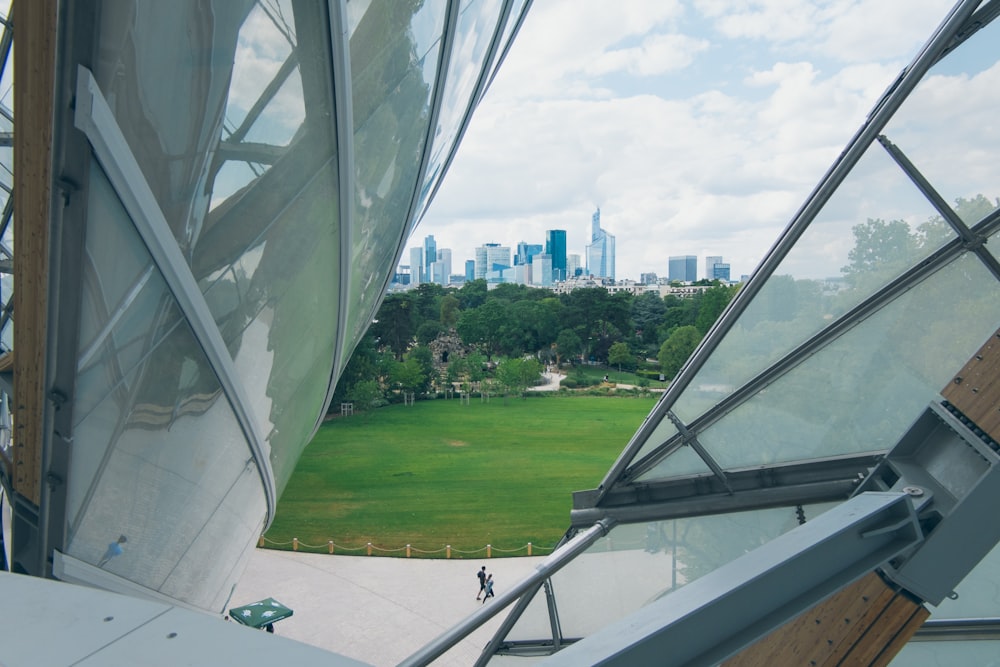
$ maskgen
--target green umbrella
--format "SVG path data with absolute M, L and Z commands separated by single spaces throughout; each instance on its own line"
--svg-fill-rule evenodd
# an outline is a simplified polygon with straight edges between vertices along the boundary
M 293 610 L 271 598 L 266 599 L 230 609 L 229 614 L 232 619 L 242 624 L 255 628 L 261 628 L 277 621 L 293 615 Z

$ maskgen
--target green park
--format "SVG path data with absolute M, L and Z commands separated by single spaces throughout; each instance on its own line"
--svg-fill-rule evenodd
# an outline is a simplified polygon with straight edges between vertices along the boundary
M 655 396 L 645 392 L 612 397 L 537 393 L 523 399 L 475 398 L 466 403 L 458 398 L 418 401 L 411 405 L 395 404 L 369 413 L 331 419 L 320 430 L 303 455 L 279 503 L 276 518 L 264 541 L 268 547 L 290 549 L 296 537 L 301 550 L 328 552 L 333 541 L 335 553 L 365 555 L 370 541 L 373 555 L 404 555 L 408 543 L 413 556 L 446 557 L 449 544 L 452 558 L 482 556 L 488 543 L 494 557 L 526 554 L 529 541 L 535 555 L 548 554 L 568 526 L 572 492 L 595 487 L 654 404 Z

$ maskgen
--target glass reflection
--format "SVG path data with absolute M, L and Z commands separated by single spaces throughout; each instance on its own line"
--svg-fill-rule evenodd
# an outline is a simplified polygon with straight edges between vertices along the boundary
M 474 102 L 473 96 L 485 65 L 485 60 L 493 40 L 502 3 L 498 0 L 465 0 L 460 10 L 456 35 L 457 42 L 453 46 L 446 83 L 423 185 L 417 208 L 422 210 L 428 196 L 434 189 L 443 174 L 444 164 L 455 147 L 458 133 Z
M 995 121 L 996 108 L 1000 101 L 1000 57 L 995 46 L 1000 40 L 1000 23 L 994 20 L 977 32 L 942 61 L 932 68 L 885 128 L 884 134 L 902 151 L 967 225 L 972 226 L 1000 205 L 997 195 L 995 156 L 1000 148 L 1000 130 Z
M 369 6 L 351 36 L 350 46 L 353 92 L 355 167 L 356 190 L 354 194 L 351 260 L 351 278 L 346 333 L 341 350 L 344 365 L 370 321 L 399 247 L 407 233 L 408 218 L 431 114 L 431 105 L 447 2 L 436 0 L 414 7 L 385 0 L 376 0 Z
M 558 616 L 564 639 L 583 638 L 790 530 L 798 525 L 795 508 L 776 508 L 765 510 L 615 526 L 609 534 L 554 575 L 551 580 Z M 552 637 L 544 591 L 539 591 L 505 639 L 509 641 L 535 640 L 550 641 Z M 804 509 L 807 519 L 816 517 L 823 508 L 811 506 Z
M 974 255 L 965 254 L 841 336 L 697 435 L 723 468 L 737 467 L 886 449 L 894 444 L 916 416 L 975 351 L 1000 325 L 1000 297 L 995 280 Z M 936 304 L 932 311 L 926 304 Z
M 842 315 L 954 236 L 923 196 L 895 164 L 878 143 L 871 147 L 779 266 L 675 404 L 674 412 L 688 424 L 717 402 Z
M 989 641 L 985 640 L 973 641 L 953 640 L 949 641 L 912 641 L 906 645 L 889 664 L 894 667 L 952 667 L 956 665 L 974 665 L 978 667 L 1000 667 L 1000 641 Z

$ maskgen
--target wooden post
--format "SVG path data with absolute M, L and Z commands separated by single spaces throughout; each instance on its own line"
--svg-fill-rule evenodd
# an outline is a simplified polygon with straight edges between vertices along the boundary
M 411 546 L 412 545 L 408 544 L 406 546 L 406 557 L 409 558 L 411 557 Z
M 369 542 L 367 544 L 367 555 L 370 556 L 372 555 L 372 544 L 373 543 Z
M 451 545 L 449 544 L 450 545 L 446 545 L 446 558 L 449 559 L 451 558 Z
M 528 556 L 532 556 L 532 544 L 530 541 L 527 545 L 527 554 Z
M 335 549 L 334 544 L 332 541 L 328 541 L 328 553 L 330 554 L 334 554 Z
M 264 546 L 264 537 L 260 536 L 258 540 L 258 548 L 263 548 Z
M 486 556 L 487 558 L 491 558 L 491 545 L 487 543 L 486 548 Z
M 294 538 L 293 539 L 293 551 L 298 551 L 299 549 L 299 542 L 297 537 L 296 537 Z

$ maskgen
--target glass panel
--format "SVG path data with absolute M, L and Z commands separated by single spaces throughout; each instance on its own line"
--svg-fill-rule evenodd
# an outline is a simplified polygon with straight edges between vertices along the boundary
M 672 422 L 667 416 L 663 416 L 652 433 L 648 437 L 632 460 L 634 462 L 639 461 L 646 456 L 653 450 L 666 442 L 678 434 L 677 429 Z
M 868 151 L 772 275 L 676 403 L 673 411 L 688 424 L 713 405 L 923 258 L 939 248 L 950 235 L 925 238 L 916 232 L 921 224 L 937 216 L 935 210 L 876 143 Z
M 68 554 L 157 591 L 178 596 L 189 604 L 219 611 L 235 579 L 232 567 L 253 544 L 262 526 L 265 505 L 261 481 L 241 429 L 189 327 L 177 327 L 152 350 L 133 378 L 131 390 L 110 395 L 74 429 L 74 457 L 71 461 Z M 124 536 L 121 553 L 106 561 L 109 544 L 121 541 L 118 536 Z
M 904 646 L 900 652 L 889 664 L 894 667 L 951 667 L 959 665 L 982 667 L 1000 667 L 1000 641 L 988 640 L 951 640 L 947 641 L 912 641 Z
M 795 508 L 776 508 L 765 510 L 616 526 L 609 534 L 554 575 L 551 580 L 564 639 L 583 638 L 782 534 L 798 526 Z M 540 590 L 506 638 L 510 641 L 551 639 L 551 634 L 545 595 Z M 820 506 L 806 507 L 807 518 L 814 518 L 821 510 Z
M 95 47 L 94 75 L 178 243 L 186 252 L 200 234 L 213 188 L 213 167 L 226 119 L 226 108 L 242 27 L 255 3 L 251 0 L 235 0 L 223 3 L 138 3 L 129 11 L 99 12 L 99 42 Z M 247 46 L 241 46 L 241 59 L 248 58 Z
M 466 116 L 484 66 L 484 62 L 495 33 L 502 3 L 498 0 L 465 0 L 460 11 L 456 35 L 456 42 L 452 48 L 445 88 L 424 181 L 417 209 L 422 210 L 428 196 L 442 176 L 444 164 L 455 147 L 458 132 Z
M 996 180 L 996 155 L 1000 149 L 1000 131 L 995 122 L 1000 76 L 1000 54 L 995 47 L 1000 41 L 1000 22 L 994 21 L 976 33 L 929 72 L 886 127 L 884 134 L 899 147 L 968 225 L 973 225 L 1000 205 Z
M 907 427 L 1000 324 L 1000 292 L 995 279 L 973 254 L 965 254 L 841 336 L 698 435 L 700 441 L 724 468 L 800 460 L 842 454 L 887 449 L 894 444 Z
M 151 257 L 98 164 L 92 160 L 90 170 L 90 191 L 88 199 L 88 229 L 85 244 L 77 381 L 74 406 L 74 424 L 82 421 L 96 405 L 116 389 L 128 393 L 129 385 L 121 386 L 125 377 L 181 320 L 181 315 L 160 274 L 155 270 Z
M 524 8 L 526 0 L 516 0 L 512 3 L 512 7 L 505 26 L 500 46 L 497 51 L 497 55 L 492 66 L 491 77 L 495 75 L 500 65 L 500 58 L 504 53 L 504 49 L 506 49 L 513 35 L 513 31 Z
M 205 297 L 231 354 L 251 405 L 271 447 L 271 457 L 278 489 L 282 489 L 322 409 L 331 375 L 338 320 L 338 295 L 340 280 L 340 231 L 337 213 L 336 162 L 330 159 L 302 188 L 284 194 L 286 164 L 276 165 L 245 198 L 216 221 L 199 244 L 193 268 L 204 276 Z M 301 143 L 289 153 L 287 165 L 302 157 L 309 146 Z M 250 247 L 245 232 L 248 224 L 255 227 Z M 292 185 L 299 188 L 298 177 L 291 177 Z
M 354 221 L 348 320 L 342 351 L 344 365 L 369 323 L 398 250 L 407 232 L 408 216 L 428 127 L 446 6 L 443 0 L 414 5 L 405 5 L 387 0 L 375 0 L 365 13 L 351 37 L 356 191 L 353 203 Z
M 262 528 L 265 502 L 260 475 L 242 431 L 201 348 L 117 198 L 96 162 L 91 165 L 86 256 L 84 277 L 78 375 L 74 408 L 74 435 L 67 498 L 68 554 L 143 585 L 179 598 L 192 605 L 221 611 L 235 580 L 233 564 L 242 561 Z
M 711 473 L 711 469 L 694 449 L 689 446 L 683 446 L 661 461 L 651 469 L 638 476 L 637 481 L 643 481 L 654 480 L 696 474 Z
M 1000 617 L 1000 546 L 997 546 L 976 566 L 956 588 L 957 599 L 946 598 L 938 607 L 931 607 L 933 619 Z

